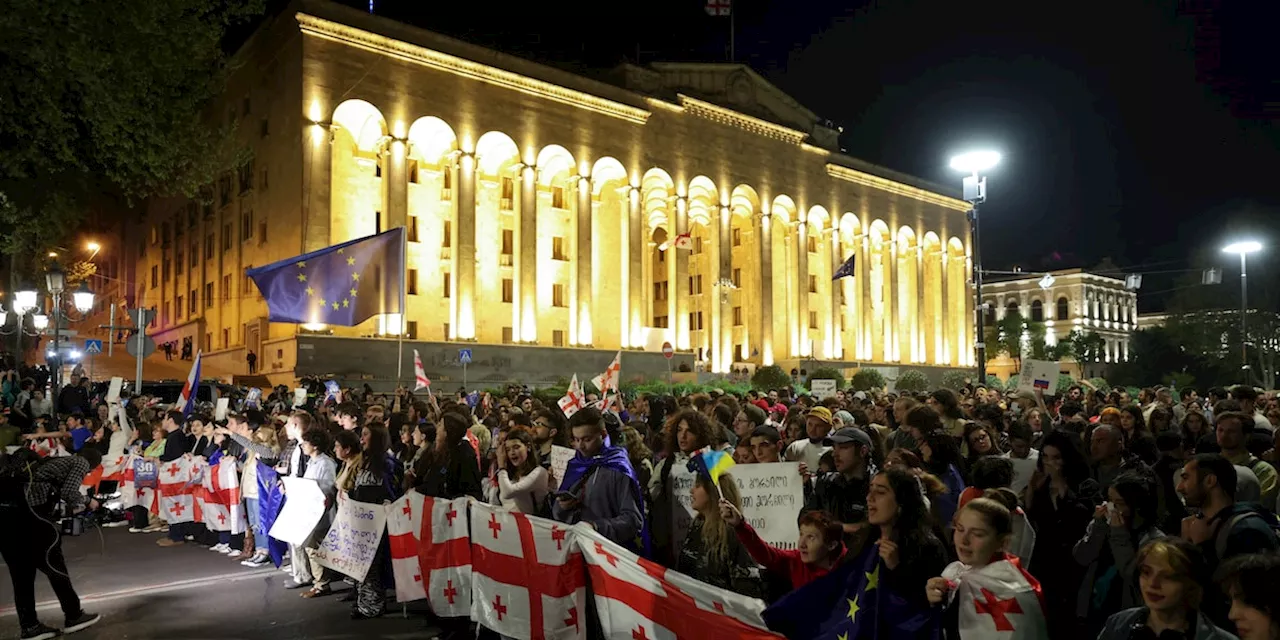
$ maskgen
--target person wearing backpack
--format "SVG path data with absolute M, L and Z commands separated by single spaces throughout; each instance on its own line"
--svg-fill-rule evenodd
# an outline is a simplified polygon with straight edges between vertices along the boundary
M 1187 507 L 1194 512 L 1182 521 L 1181 537 L 1199 546 L 1211 566 L 1219 566 L 1224 561 L 1240 555 L 1279 550 L 1280 546 L 1276 531 L 1278 524 L 1275 515 L 1257 504 L 1237 502 L 1235 498 L 1237 486 L 1237 473 L 1232 462 L 1220 454 L 1198 454 L 1185 465 L 1176 490 L 1184 496 Z M 1220 591 L 1211 591 L 1206 594 L 1203 610 L 1219 626 L 1229 631 L 1235 631 L 1227 617 L 1227 600 Z
M 0 483 L 5 487 L 0 495 L 0 554 L 8 568 L 14 591 L 14 602 L 21 628 L 20 637 L 24 640 L 43 640 L 85 629 L 99 621 L 100 615 L 83 611 L 78 595 L 71 582 L 61 545 L 61 529 L 55 509 L 60 500 L 65 504 L 64 513 L 75 514 L 98 506 L 96 500 L 86 499 L 81 486 L 86 475 L 101 464 L 101 452 L 89 446 L 77 455 L 39 460 L 6 457 L 0 464 Z M 44 573 L 60 603 L 65 617 L 64 626 L 60 631 L 42 624 L 37 617 L 35 594 L 36 572 Z
M 1279 489 L 1277 481 L 1277 471 L 1271 464 L 1252 455 L 1245 446 L 1249 436 L 1254 430 L 1254 419 L 1247 414 L 1236 412 L 1224 412 L 1215 418 L 1216 438 L 1222 455 L 1233 464 L 1247 468 L 1257 477 L 1261 490 L 1260 503 L 1266 505 L 1275 505 Z

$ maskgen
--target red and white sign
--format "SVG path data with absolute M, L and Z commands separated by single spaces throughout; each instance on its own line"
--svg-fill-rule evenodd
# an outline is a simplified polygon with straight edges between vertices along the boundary
M 431 383 L 425 373 L 418 351 L 415 348 L 414 352 L 415 384 L 415 391 L 430 387 Z
M 669 341 L 662 344 L 662 353 L 665 358 L 669 360 L 673 358 L 674 353 L 674 349 L 672 344 Z

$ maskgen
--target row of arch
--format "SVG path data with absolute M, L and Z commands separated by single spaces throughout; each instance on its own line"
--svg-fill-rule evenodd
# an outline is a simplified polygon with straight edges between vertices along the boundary
M 337 243 L 404 223 L 411 229 L 410 272 L 442 274 L 409 290 L 426 298 L 410 301 L 408 321 L 418 323 L 417 339 L 506 341 L 613 349 L 651 345 L 654 331 L 679 349 L 695 351 L 718 371 L 728 371 L 734 362 L 813 358 L 962 365 L 972 363 L 967 251 L 962 240 L 928 231 L 847 212 L 837 215 L 820 205 L 803 208 L 784 193 L 767 199 L 749 185 L 724 186 L 703 175 L 681 182 L 659 167 L 638 174 L 610 156 L 587 163 L 562 146 L 522 147 L 508 134 L 490 130 L 471 143 L 438 117 L 419 117 L 398 137 L 377 108 L 362 100 L 346 100 L 333 111 L 327 146 L 321 125 L 313 142 L 330 153 L 329 243 Z M 850 255 L 856 255 L 854 275 L 833 282 L 832 275 Z

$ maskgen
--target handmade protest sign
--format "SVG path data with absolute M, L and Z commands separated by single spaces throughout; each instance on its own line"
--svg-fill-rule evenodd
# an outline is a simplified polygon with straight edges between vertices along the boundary
M 270 537 L 296 545 L 304 544 L 325 512 L 325 496 L 315 480 L 291 477 L 282 477 L 285 490 L 286 502 L 268 533 Z
M 354 501 L 339 493 L 338 513 L 335 521 L 314 556 L 320 564 L 359 581 L 363 581 L 376 554 L 386 522 L 386 508 L 381 504 L 374 504 Z
M 729 471 L 738 486 L 742 501 L 742 514 L 763 540 L 779 548 L 789 550 L 796 548 L 798 537 L 797 514 L 803 505 L 803 486 L 799 471 L 799 463 L 791 462 L 768 463 L 736 465 Z

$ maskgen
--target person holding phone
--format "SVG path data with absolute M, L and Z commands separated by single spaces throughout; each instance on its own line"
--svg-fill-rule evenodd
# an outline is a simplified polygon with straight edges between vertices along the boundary
M 604 447 L 605 431 L 600 411 L 587 407 L 575 413 L 568 423 L 577 454 L 569 462 L 552 508 L 553 519 L 568 524 L 587 523 L 607 538 L 632 550 L 642 551 L 645 521 L 642 504 L 642 491 L 626 450 L 620 447 Z

